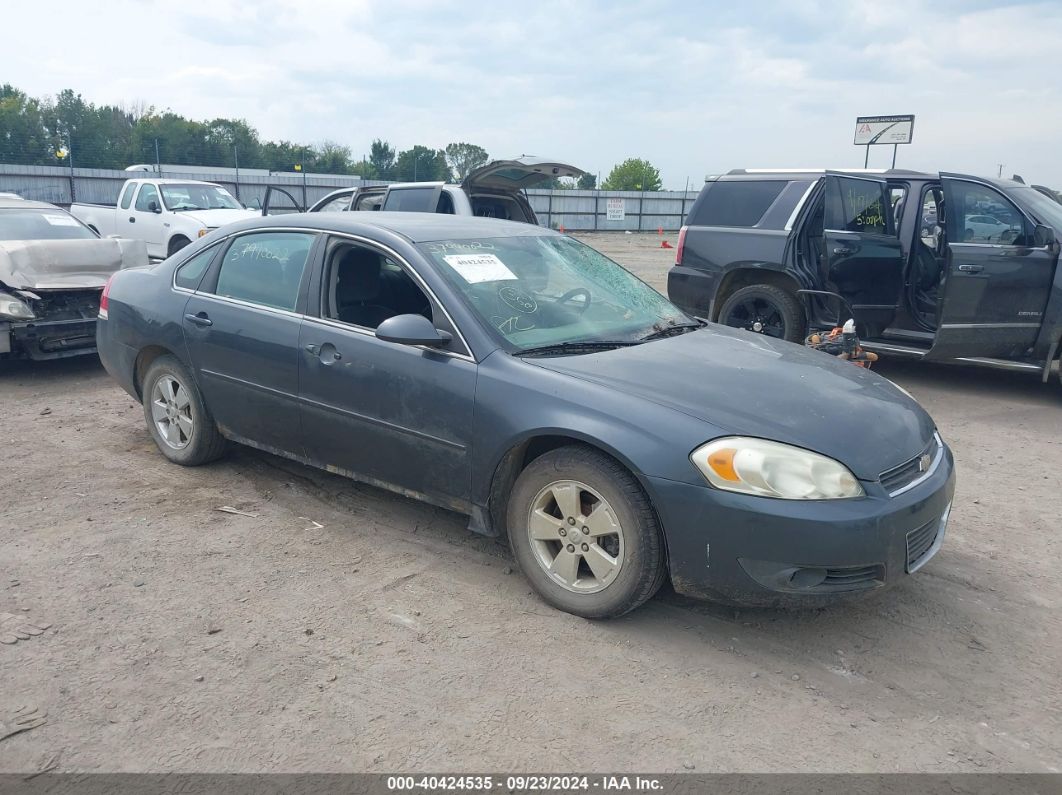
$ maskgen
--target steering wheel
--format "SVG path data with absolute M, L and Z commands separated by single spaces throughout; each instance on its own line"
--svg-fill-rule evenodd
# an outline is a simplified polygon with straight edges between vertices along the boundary
M 556 299 L 555 303 L 559 305 L 569 303 L 578 296 L 582 296 L 583 300 L 579 303 L 574 305 L 579 309 L 580 314 L 585 312 L 588 308 L 591 302 L 591 295 L 589 289 L 582 287 L 577 287 L 568 291 Z

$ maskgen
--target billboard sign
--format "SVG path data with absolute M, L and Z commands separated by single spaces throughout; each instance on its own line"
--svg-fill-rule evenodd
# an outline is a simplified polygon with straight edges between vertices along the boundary
M 607 212 L 606 219 L 609 221 L 621 221 L 625 220 L 625 200 L 622 198 L 608 198 L 606 210 Z
M 854 141 L 854 145 L 903 144 L 911 144 L 915 115 L 894 115 L 892 116 L 857 117 Z

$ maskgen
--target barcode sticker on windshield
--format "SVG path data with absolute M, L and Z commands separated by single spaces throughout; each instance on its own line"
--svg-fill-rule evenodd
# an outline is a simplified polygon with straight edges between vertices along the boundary
M 442 258 L 467 282 L 471 284 L 494 281 L 514 280 L 518 278 L 498 257 L 492 254 L 469 254 L 465 255 L 447 255 Z
M 74 218 L 69 216 L 45 213 L 43 216 L 47 223 L 54 226 L 80 226 L 79 222 Z

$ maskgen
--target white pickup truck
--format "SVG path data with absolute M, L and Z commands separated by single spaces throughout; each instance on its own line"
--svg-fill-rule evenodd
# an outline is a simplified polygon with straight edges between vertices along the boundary
M 145 241 L 148 256 L 157 259 L 168 257 L 194 240 L 225 224 L 259 215 L 258 211 L 247 210 L 224 188 L 213 183 L 171 179 L 129 179 L 123 186 L 117 206 L 73 203 L 69 212 L 103 237 L 114 236 Z

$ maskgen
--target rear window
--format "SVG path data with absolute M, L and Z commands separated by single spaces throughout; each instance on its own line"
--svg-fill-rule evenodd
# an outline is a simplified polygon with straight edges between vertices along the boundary
M 96 235 L 74 217 L 61 209 L 56 208 L 44 210 L 6 209 L 0 211 L 0 240 L 52 240 L 75 239 L 96 239 Z
M 752 227 L 759 223 L 768 209 L 777 198 L 788 183 L 784 181 L 718 181 L 711 186 L 698 203 L 690 220 L 691 225 L 709 226 Z

